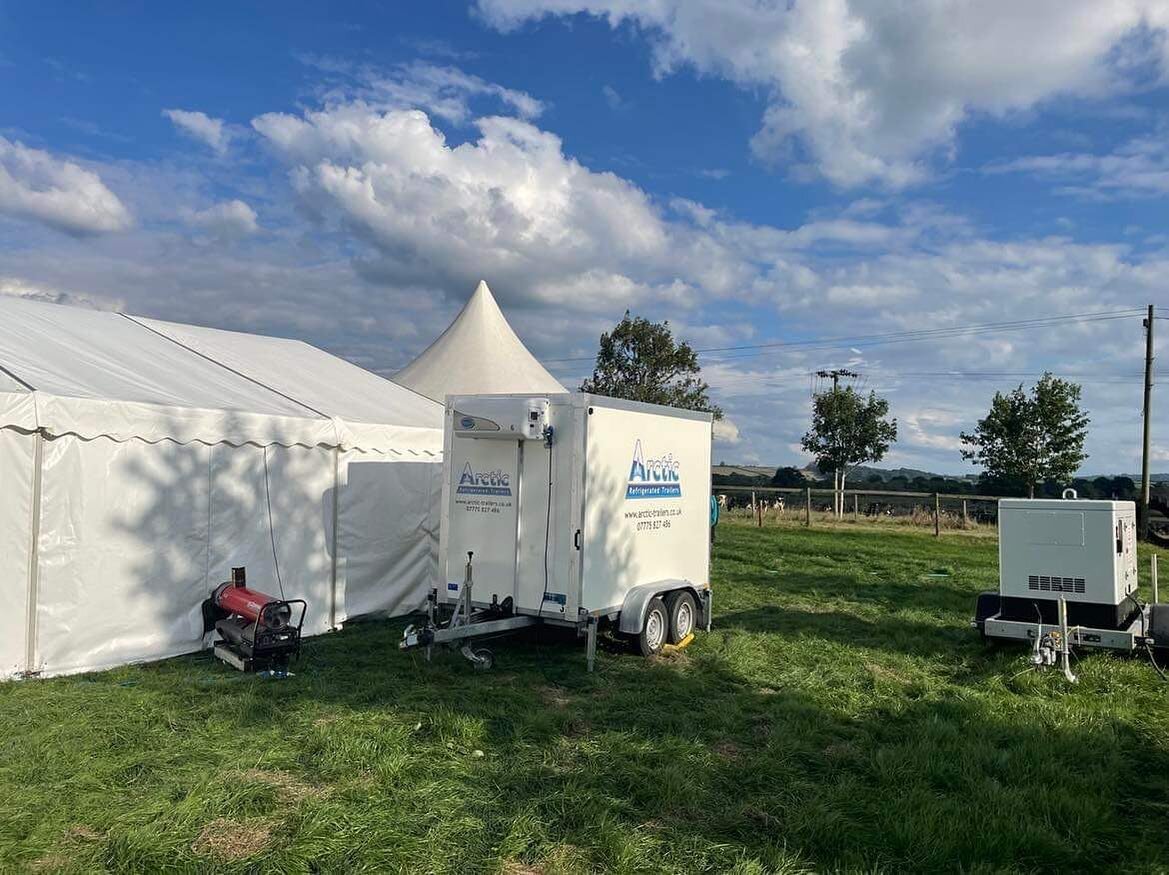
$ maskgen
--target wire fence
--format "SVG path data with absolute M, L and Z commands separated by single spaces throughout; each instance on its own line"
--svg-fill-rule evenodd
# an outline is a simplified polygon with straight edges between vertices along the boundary
M 761 526 L 770 520 L 783 521 L 802 521 L 806 527 L 814 522 L 837 521 L 881 521 L 926 527 L 932 526 L 936 536 L 944 530 L 970 530 L 997 524 L 997 503 L 1002 496 L 885 490 L 844 490 L 843 513 L 838 516 L 834 509 L 836 491 L 830 488 L 715 486 L 713 490 L 723 511 L 732 516 L 747 516 Z

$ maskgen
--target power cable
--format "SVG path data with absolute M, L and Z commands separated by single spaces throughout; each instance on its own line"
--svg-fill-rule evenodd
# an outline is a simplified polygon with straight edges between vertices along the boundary
M 276 546 L 271 501 L 270 497 L 269 474 L 267 455 L 267 447 L 262 447 L 263 459 L 265 492 L 270 539 L 275 570 L 280 590 L 281 599 L 286 599 L 283 587 Z
M 695 352 L 704 354 L 755 351 L 743 356 L 727 356 L 718 360 L 730 360 L 762 354 L 770 350 L 797 349 L 837 348 L 841 346 L 861 346 L 920 341 L 1003 331 L 1025 330 L 1067 324 L 1087 323 L 1129 318 L 1144 311 L 1142 307 L 1123 310 L 1065 315 L 991 323 L 960 325 L 927 329 L 916 329 L 878 334 L 848 336 L 719 347 L 695 348 Z M 594 360 L 594 356 L 543 359 L 545 363 L 561 363 Z
M 546 443 L 548 451 L 548 475 L 546 521 L 544 537 L 544 548 L 543 563 L 544 581 L 542 597 L 538 611 L 538 617 L 542 618 L 543 607 L 548 595 L 549 587 L 549 569 L 548 565 L 550 534 L 550 522 L 553 494 L 553 444 L 554 432 L 551 426 L 546 426 Z

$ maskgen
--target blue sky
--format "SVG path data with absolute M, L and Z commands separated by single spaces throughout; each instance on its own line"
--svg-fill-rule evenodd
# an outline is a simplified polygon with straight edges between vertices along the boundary
M 0 3 L 0 293 L 127 310 L 150 316 L 303 338 L 389 376 L 442 330 L 480 277 L 488 281 L 526 343 L 569 386 L 584 376 L 599 333 L 630 310 L 671 324 L 703 353 L 706 375 L 729 418 L 715 455 L 740 462 L 798 463 L 815 369 L 848 366 L 890 399 L 902 436 L 887 462 L 960 473 L 956 433 L 971 428 L 995 391 L 1049 370 L 1081 380 L 1093 422 L 1086 471 L 1134 470 L 1139 464 L 1141 328 L 1135 307 L 1169 304 L 1165 209 L 1168 184 L 1169 6 L 1151 1 L 804 0 L 478 0 L 467 2 L 333 4 L 283 3 L 126 4 Z M 1058 321 L 1024 330 L 967 331 L 969 326 L 1091 312 L 1119 318 Z M 873 336 L 923 329 L 944 331 L 924 340 Z M 1158 439 L 1158 462 L 1169 463 L 1169 439 Z

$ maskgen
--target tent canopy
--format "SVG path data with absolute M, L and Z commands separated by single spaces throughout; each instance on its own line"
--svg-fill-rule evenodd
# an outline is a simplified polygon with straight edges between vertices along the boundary
M 368 445 L 378 426 L 400 429 L 441 429 L 442 408 L 431 400 L 303 342 L 178 324 L 120 314 L 0 297 L 0 393 L 27 393 L 36 397 L 0 402 L 0 425 L 45 428 L 55 433 L 75 432 L 83 436 L 140 437 L 151 440 L 302 443 L 308 445 L 346 443 L 342 431 Z
M 525 346 L 508 323 L 486 283 L 481 281 L 464 307 L 446 330 L 412 362 L 394 376 L 396 382 L 432 399 L 442 402 L 447 394 L 485 394 L 525 392 L 560 393 L 567 391 L 537 360 Z

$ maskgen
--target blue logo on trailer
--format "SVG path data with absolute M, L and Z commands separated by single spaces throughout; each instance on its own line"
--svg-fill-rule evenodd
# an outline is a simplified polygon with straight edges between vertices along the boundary
M 469 462 L 464 465 L 455 493 L 465 495 L 496 496 L 511 496 L 510 481 L 510 473 L 499 470 L 484 472 L 475 472 Z
M 465 430 L 469 430 L 475 428 L 475 420 L 470 417 L 463 417 L 460 421 L 460 427 Z
M 646 499 L 681 498 L 681 483 L 680 462 L 669 453 L 655 458 L 646 459 L 640 439 L 635 441 L 626 494 L 626 499 Z

